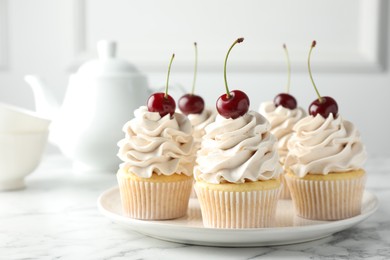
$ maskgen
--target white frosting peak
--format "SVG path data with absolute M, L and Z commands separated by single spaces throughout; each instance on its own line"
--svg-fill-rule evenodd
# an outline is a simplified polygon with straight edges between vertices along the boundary
M 360 169 L 366 160 L 367 156 L 365 149 L 360 139 L 360 134 L 354 125 L 350 122 L 342 119 L 340 115 L 335 119 L 331 113 L 326 119 L 319 115 L 315 117 L 311 116 L 307 116 L 297 123 L 294 128 L 295 132 L 288 143 L 289 152 L 285 162 L 286 167 L 290 168 L 298 177 L 303 177 L 307 174 L 322 174 L 326 175 L 330 172 L 342 172 Z
M 281 163 L 284 163 L 288 150 L 287 144 L 292 135 L 294 125 L 301 119 L 306 116 L 306 112 L 302 108 L 298 107 L 292 110 L 285 108 L 281 106 L 276 107 L 273 101 L 269 101 L 261 104 L 259 110 L 260 114 L 261 114 L 270 122 L 271 126 L 271 133 L 275 135 L 278 140 L 278 149 Z
M 262 180 L 277 179 L 281 171 L 278 154 L 276 148 L 277 142 L 275 137 L 269 132 L 270 126 L 267 120 L 257 112 L 250 111 L 246 114 L 236 119 L 226 119 L 218 114 L 215 121 L 206 127 L 206 133 L 202 141 L 202 145 L 197 155 L 197 165 L 194 170 L 195 177 L 210 183 L 219 183 L 227 181 L 233 183 L 242 183 L 246 181 L 255 181 Z
M 195 143 L 196 149 L 197 151 L 200 147 L 200 144 L 205 133 L 205 127 L 209 125 L 210 123 L 214 122 L 217 114 L 216 110 L 206 109 L 205 109 L 199 114 L 190 114 L 187 116 L 190 121 L 192 126 L 193 126 L 193 135 Z
M 193 144 L 192 127 L 189 121 L 184 115 L 177 113 L 171 118 L 169 114 L 163 117 L 156 112 L 149 112 L 144 105 L 134 111 L 135 118 L 126 123 L 123 128 L 126 137 L 118 142 L 119 149 L 118 156 L 123 162 L 119 167 L 126 172 L 131 172 L 142 178 L 149 178 L 154 173 L 167 175 L 178 174 L 192 175 L 193 159 L 193 152 L 192 148 Z

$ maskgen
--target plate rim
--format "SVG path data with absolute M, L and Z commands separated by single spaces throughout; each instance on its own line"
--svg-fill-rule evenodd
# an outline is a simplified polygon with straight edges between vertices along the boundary
M 174 225 L 168 222 L 162 221 L 153 221 L 134 219 L 123 216 L 108 210 L 104 207 L 102 202 L 106 197 L 115 192 L 119 193 L 119 186 L 113 186 L 100 194 L 97 200 L 97 206 L 101 214 L 117 224 L 123 225 L 132 230 L 139 233 L 162 240 L 188 244 L 214 246 L 209 243 L 200 243 L 189 239 L 185 241 L 176 240 L 165 236 L 154 236 L 147 232 L 142 232 L 141 227 L 158 227 L 163 229 L 178 230 L 182 232 L 188 231 L 195 232 L 203 232 L 205 233 L 212 232 L 216 234 L 232 233 L 253 235 L 254 234 L 270 233 L 277 234 L 281 232 L 285 233 L 306 232 L 312 232 L 314 229 L 319 231 L 328 230 L 330 231 L 325 234 L 316 238 L 300 240 L 303 241 L 311 241 L 325 237 L 349 228 L 358 224 L 373 214 L 379 207 L 379 201 L 376 195 L 369 191 L 365 190 L 363 194 L 368 194 L 374 202 L 370 209 L 362 214 L 346 219 L 334 221 L 324 221 L 321 223 L 316 223 L 311 225 L 280 227 L 258 228 L 229 229 L 227 228 L 217 228 L 190 226 Z M 216 246 L 223 246 L 228 243 L 215 242 Z M 279 243 L 272 243 L 266 245 L 276 245 Z M 262 246 L 265 243 L 261 243 L 256 246 Z M 294 242 L 289 243 L 281 243 L 284 244 L 293 244 Z M 331 229 L 337 229 L 336 231 L 332 231 Z M 134 228 L 135 225 L 138 228 Z M 251 244 L 257 244 L 255 242 Z

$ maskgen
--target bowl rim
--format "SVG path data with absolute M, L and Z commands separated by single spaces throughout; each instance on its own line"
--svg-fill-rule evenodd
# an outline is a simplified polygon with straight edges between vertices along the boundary
M 38 135 L 49 134 L 50 130 L 42 130 L 40 131 L 25 131 L 3 132 L 0 131 L 0 137 L 13 136 L 19 136 L 34 135 Z
M 6 103 L 0 102 L 0 108 L 4 108 L 9 110 L 20 114 L 34 117 L 34 118 L 46 121 L 49 123 L 52 121 L 51 119 L 35 111 L 25 108 L 10 104 Z

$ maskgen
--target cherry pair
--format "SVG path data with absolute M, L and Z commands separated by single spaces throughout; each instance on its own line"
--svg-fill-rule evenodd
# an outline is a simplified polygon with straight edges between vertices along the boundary
M 173 54 L 169 64 L 166 84 L 165 93 L 155 93 L 150 96 L 147 102 L 148 111 L 153 112 L 159 112 L 160 116 L 163 117 L 169 113 L 171 117 L 175 112 L 176 104 L 173 98 L 168 94 L 168 90 L 169 78 L 172 62 L 175 56 L 174 54 Z M 197 60 L 197 46 L 196 42 L 194 43 L 195 49 L 195 68 L 192 92 L 191 94 L 187 94 L 183 96 L 179 100 L 179 107 L 182 112 L 186 115 L 191 114 L 201 114 L 204 108 L 204 103 L 203 98 L 199 96 L 194 94 L 195 82 L 196 82 Z
M 309 114 L 313 116 L 319 114 L 325 118 L 326 118 L 332 113 L 335 118 L 338 114 L 338 106 L 336 101 L 332 98 L 328 96 L 322 97 L 319 93 L 312 76 L 310 63 L 311 53 L 313 49 L 316 45 L 316 41 L 313 41 L 309 52 L 308 63 L 308 68 L 311 81 L 318 96 L 318 99 L 314 100 L 309 107 Z M 289 94 L 290 80 L 290 62 L 288 53 L 286 45 L 283 45 L 286 54 L 288 67 L 288 74 L 287 93 L 281 93 L 276 96 L 274 100 L 274 103 L 276 107 L 280 105 L 288 109 L 295 109 L 297 106 L 297 101 L 293 96 Z
M 217 100 L 216 107 L 220 115 L 226 118 L 232 118 L 234 119 L 245 114 L 249 108 L 249 99 L 245 93 L 239 90 L 234 90 L 230 92 L 228 88 L 226 76 L 226 70 L 227 60 L 230 52 L 234 45 L 243 41 L 243 38 L 238 38 L 232 45 L 229 50 L 225 58 L 224 69 L 224 75 L 226 91 L 226 94 L 223 95 Z M 179 99 L 179 107 L 182 112 L 187 115 L 190 114 L 199 114 L 203 112 L 204 106 L 204 102 L 202 98 L 194 94 L 195 82 L 196 82 L 197 62 L 197 45 L 198 44 L 194 43 L 195 49 L 195 60 L 194 77 L 192 89 L 192 92 L 183 96 Z

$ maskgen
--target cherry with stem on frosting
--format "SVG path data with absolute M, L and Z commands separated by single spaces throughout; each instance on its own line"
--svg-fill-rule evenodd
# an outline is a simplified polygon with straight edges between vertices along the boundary
M 308 67 L 310 78 L 318 97 L 318 99 L 314 100 L 309 107 L 309 114 L 313 116 L 315 116 L 319 113 L 322 117 L 326 118 L 332 113 L 334 118 L 336 118 L 338 114 L 338 107 L 337 103 L 332 97 L 326 96 L 321 96 L 314 82 L 312 75 L 310 63 L 311 53 L 313 49 L 316 45 L 316 41 L 313 41 L 309 52 L 308 61 Z
M 161 117 L 163 117 L 168 114 L 170 114 L 171 118 L 173 116 L 175 112 L 176 106 L 174 99 L 168 94 L 168 89 L 170 72 L 172 63 L 175 56 L 175 54 L 173 54 L 170 61 L 168 69 L 166 85 L 164 94 L 163 92 L 158 92 L 153 94 L 148 98 L 147 103 L 147 107 L 149 112 L 157 112 L 159 113 Z
M 191 93 L 186 94 L 181 97 L 178 102 L 179 109 L 183 112 L 182 113 L 186 115 L 191 114 L 200 114 L 203 112 L 205 105 L 204 101 L 202 97 L 194 94 L 196 80 L 198 55 L 197 44 L 198 43 L 194 42 L 195 54 L 194 76 L 193 81 L 192 89 Z
M 288 73 L 288 77 L 287 84 L 286 93 L 281 93 L 274 97 L 274 103 L 275 107 L 278 107 L 279 105 L 291 110 L 295 109 L 297 106 L 297 102 L 295 98 L 291 95 L 289 93 L 290 88 L 291 68 L 289 56 L 286 44 L 282 44 L 285 51 L 287 61 Z
M 245 38 L 238 38 L 230 47 L 225 58 L 224 69 L 224 77 L 226 92 L 226 94 L 221 95 L 218 99 L 216 103 L 216 108 L 219 114 L 224 117 L 228 119 L 230 118 L 235 119 L 246 114 L 249 109 L 250 103 L 248 96 L 242 91 L 238 90 L 229 91 L 226 74 L 226 70 L 228 57 L 232 49 L 237 43 L 241 43 Z

